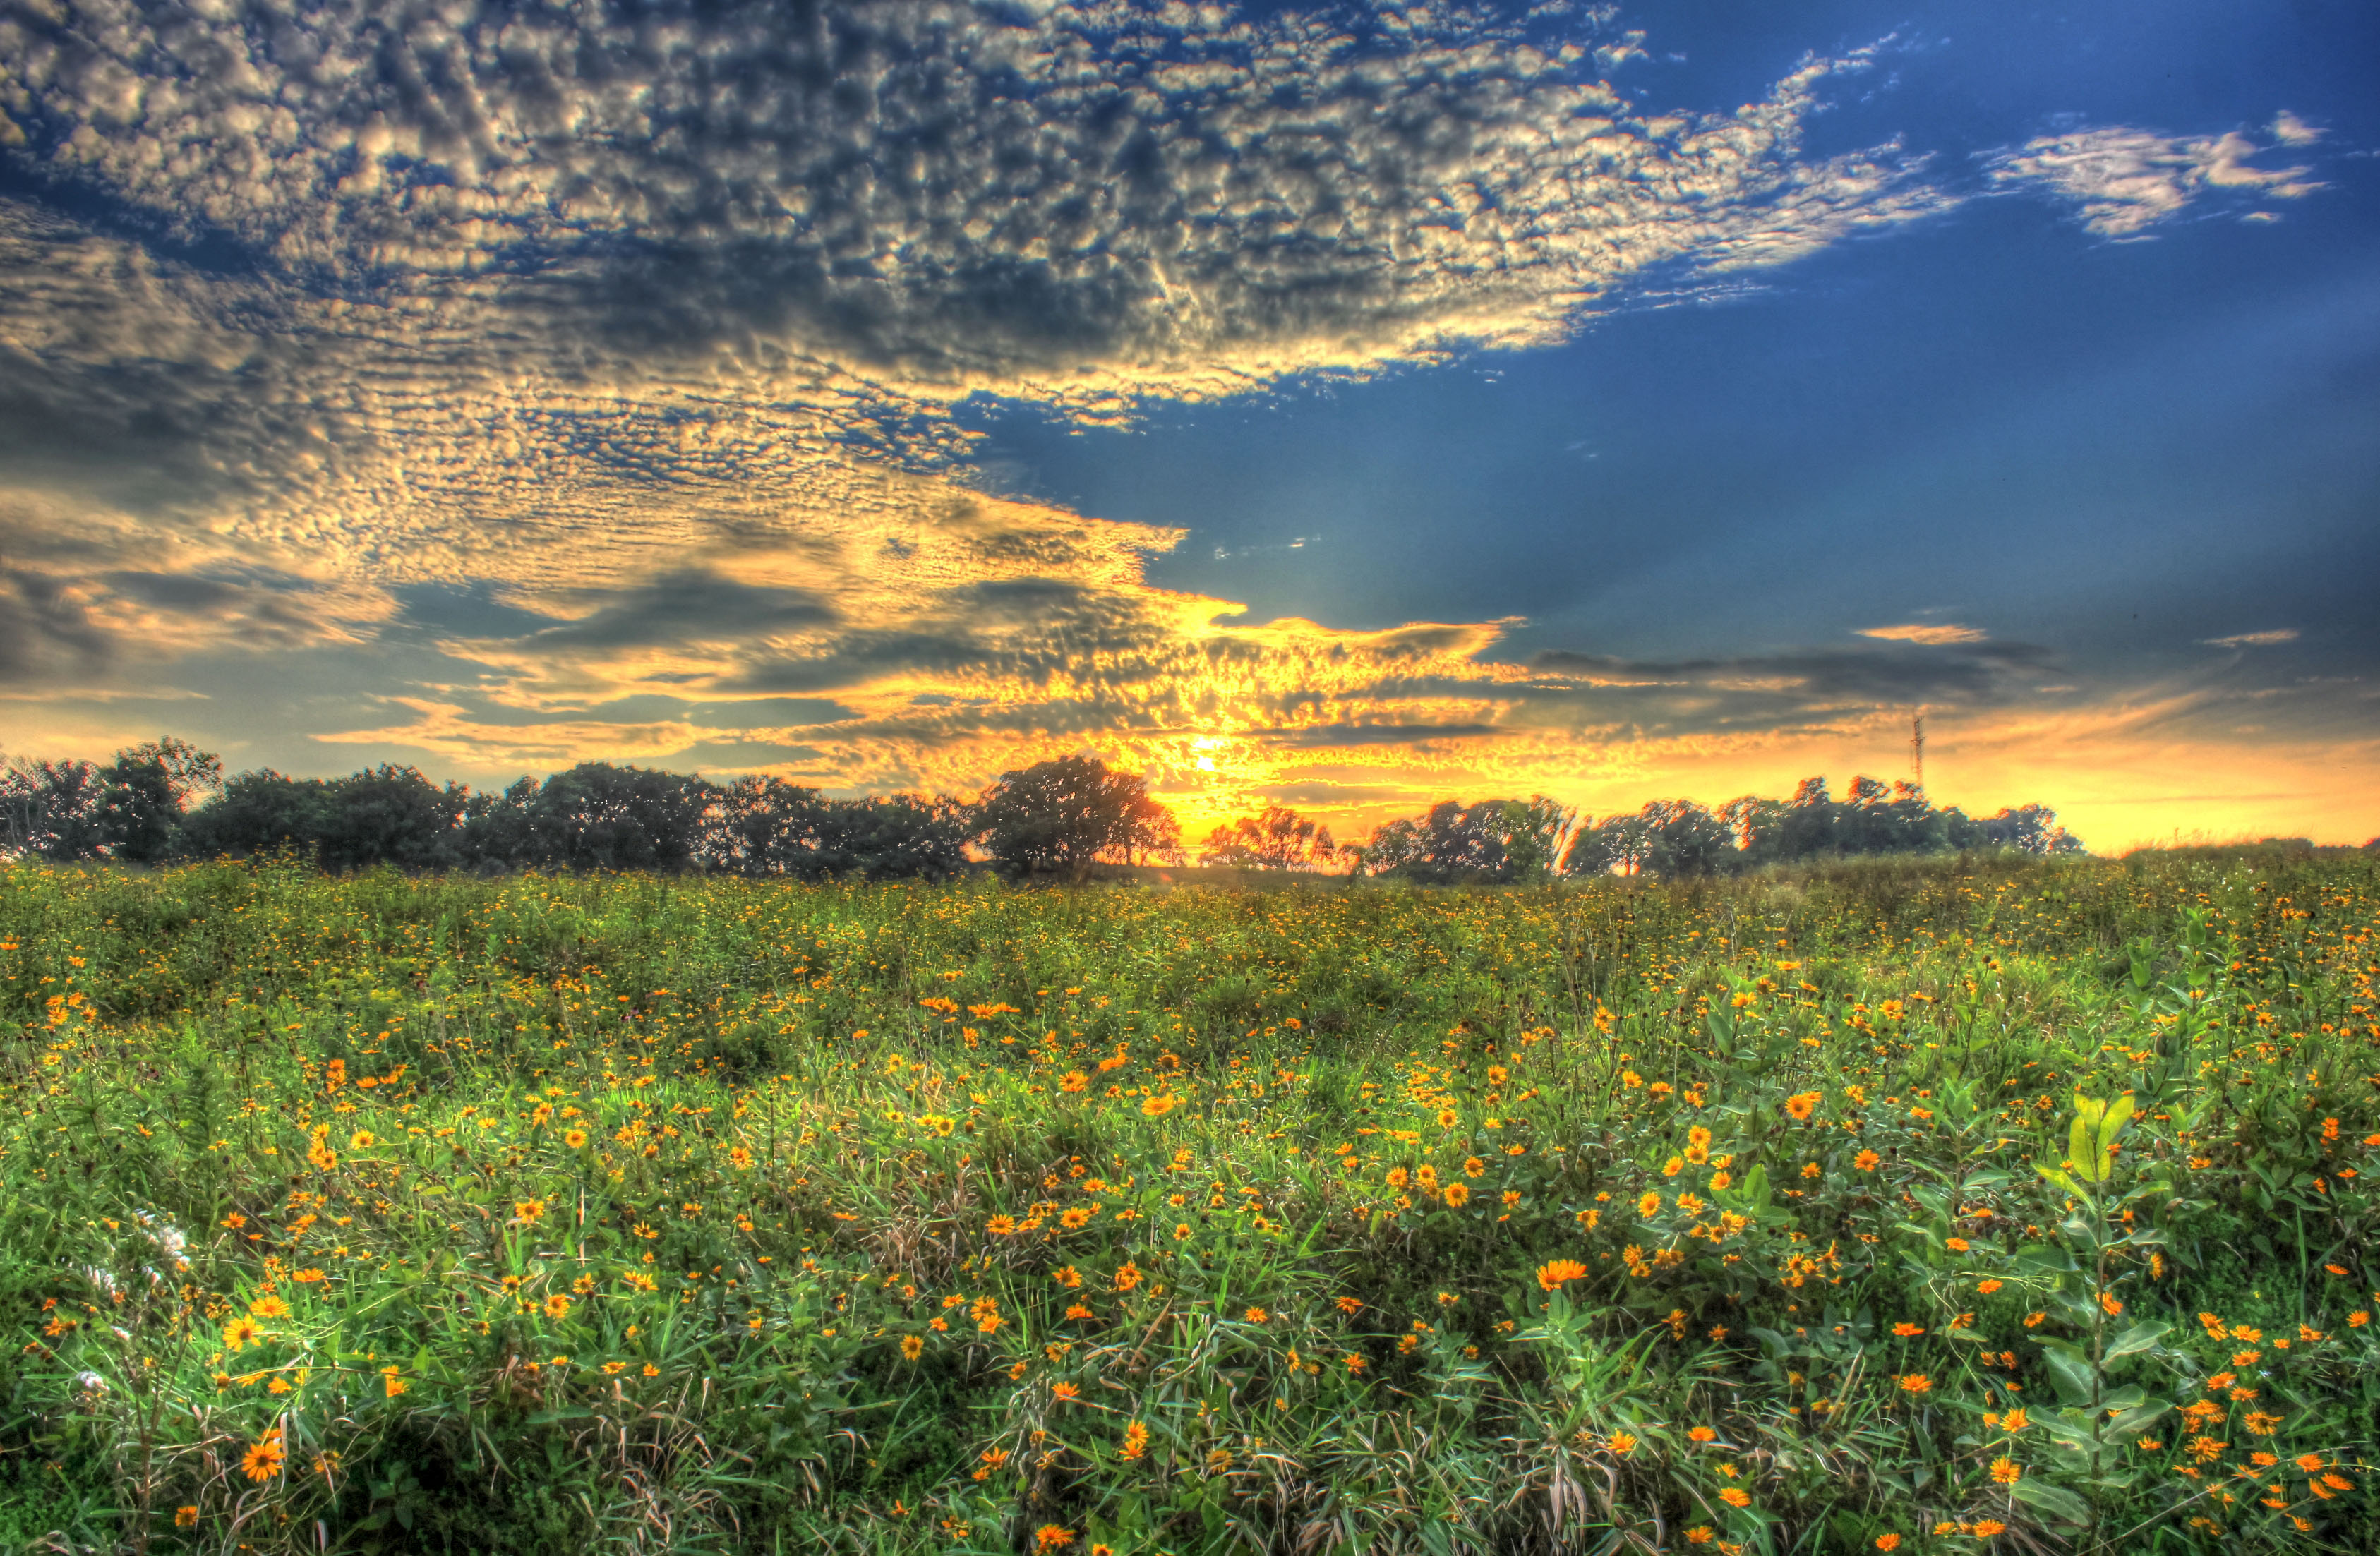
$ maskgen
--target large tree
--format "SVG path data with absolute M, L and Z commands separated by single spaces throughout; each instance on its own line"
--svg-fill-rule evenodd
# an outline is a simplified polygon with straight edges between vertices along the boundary
M 1569 811 L 1557 802 L 1541 796 L 1526 799 L 1486 799 L 1467 807 L 1456 800 L 1442 801 L 1420 818 L 1395 820 L 1377 829 L 1371 840 L 1355 850 L 1359 869 L 1374 875 L 1396 874 L 1425 882 L 1507 881 L 1533 877 L 1551 869 Z
M 1144 779 L 1111 769 L 1096 758 L 1071 755 L 1007 772 L 983 796 L 978 809 L 978 835 L 997 866 L 1008 876 L 1059 876 L 1079 882 L 1099 858 L 1133 863 L 1150 857 L 1179 857 L 1180 826 L 1168 809 L 1148 796 Z
M 1313 870 L 1326 867 L 1341 853 L 1329 830 L 1286 807 L 1269 804 L 1255 817 L 1245 817 L 1211 831 L 1199 857 L 1202 864 L 1267 870 Z
M 179 846 L 184 807 L 190 797 L 220 783 L 221 760 L 180 740 L 170 737 L 121 749 L 104 767 L 80 761 L 16 761 L 0 773 L 0 851 L 35 854 L 60 861 L 103 857 L 136 863 L 155 863 L 170 857 Z

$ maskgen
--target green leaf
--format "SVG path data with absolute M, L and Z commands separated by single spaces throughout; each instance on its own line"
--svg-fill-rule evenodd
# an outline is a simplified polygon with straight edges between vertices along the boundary
M 2172 1410 L 2170 1402 L 2152 1398 L 2112 1417 L 2102 1430 L 2103 1441 L 2120 1447 L 2123 1441 L 2136 1435 Z
M 2049 1245 L 2033 1244 L 2021 1246 L 2013 1255 L 2013 1261 L 2022 1273 L 2037 1276 L 2074 1272 L 2077 1267 L 2071 1256 L 2062 1249 Z
M 2135 1101 L 2133 1095 L 2128 1092 L 2120 1096 L 2107 1107 L 2096 1126 L 2097 1143 L 2102 1153 L 2114 1143 L 2124 1126 L 2134 1116 Z
M 2110 1342 L 2103 1355 L 2108 1360 L 2154 1348 L 2171 1327 L 2161 1320 L 2135 1324 Z
M 2073 1492 L 2052 1483 L 2027 1477 L 2019 1479 L 2009 1489 L 2014 1497 L 2036 1511 L 2053 1518 L 2077 1526 L 2089 1524 L 2091 1513 L 2088 1503 Z
M 2060 1340 L 2043 1340 L 2039 1342 L 2052 1381 L 2062 1400 L 2070 1404 L 2087 1404 L 2095 1393 L 2096 1375 L 2086 1355 L 2072 1343 Z

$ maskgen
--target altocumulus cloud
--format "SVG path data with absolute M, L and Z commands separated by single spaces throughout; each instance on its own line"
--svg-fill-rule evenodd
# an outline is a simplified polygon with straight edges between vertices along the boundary
M 421 583 L 490 591 L 535 625 L 443 644 L 485 677 L 477 699 L 406 698 L 407 723 L 356 734 L 476 760 L 516 749 L 533 714 L 539 752 L 661 756 L 716 735 L 690 718 L 612 723 L 588 711 L 621 699 L 829 699 L 849 717 L 781 732 L 844 783 L 968 782 L 1040 744 L 1091 735 L 1188 772 L 1198 730 L 1320 750 L 1332 728 L 1524 745 L 1650 721 L 1703 735 L 1909 688 L 1891 653 L 1949 652 L 1929 696 L 1993 697 L 2024 652 L 1945 638 L 1725 667 L 1488 659 L 1509 623 L 1422 624 L 1378 633 L 1232 620 L 1231 604 L 1149 587 L 1144 565 L 1182 536 L 970 491 L 952 406 L 978 392 L 1038 402 L 1087 424 L 1128 420 L 1141 404 L 1239 395 L 1294 373 L 1347 372 L 1552 341 L 1649 278 L 1745 272 L 1953 206 L 1961 197 L 1894 145 L 1809 157 L 1802 130 L 1834 79 L 1870 68 L 1872 51 L 1813 59 L 1732 112 L 1645 114 L 1603 79 L 1641 40 L 1531 41 L 1488 18 L 1437 7 L 1252 18 L 1220 6 L 651 6 L 609 10 L 342 3 L 290 7 L 0 0 L 0 136 L 52 192 L 0 208 L 0 524 L 20 538 L 0 588 L 0 658 L 46 675 L 91 679 L 128 657 L 366 638 Z M 1988 177 L 2061 191 L 2102 231 L 2129 234 L 2215 186 L 2301 193 L 2301 171 L 2258 172 L 2238 137 L 2201 143 L 2095 130 L 2006 152 Z

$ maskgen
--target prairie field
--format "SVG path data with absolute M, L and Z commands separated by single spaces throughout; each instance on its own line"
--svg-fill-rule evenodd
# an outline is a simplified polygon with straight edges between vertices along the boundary
M 848 886 L 625 875 L 480 880 L 206 865 L 148 873 L 10 867 L 0 882 L 0 1549 L 72 1551 L 2350 1551 L 2380 1550 L 2380 862 L 2368 854 L 2201 850 L 2098 858 L 1888 860 L 1695 885 L 1602 879 L 1529 888 Z

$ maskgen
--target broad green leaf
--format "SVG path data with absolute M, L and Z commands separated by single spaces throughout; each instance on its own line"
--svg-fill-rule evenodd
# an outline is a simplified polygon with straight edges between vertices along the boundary
M 2073 1272 L 2077 1268 L 2073 1259 L 2065 1250 L 2050 1245 L 2032 1244 L 2019 1247 L 2012 1258 L 2022 1272 L 2035 1275 Z
M 2090 1403 L 2095 1390 L 2096 1375 L 2087 1356 L 2077 1345 L 2062 1340 L 2039 1340 L 2052 1381 L 2061 1398 L 2068 1404 L 2081 1405 Z
M 2024 1477 L 2009 1488 L 2014 1497 L 2038 1512 L 2063 1522 L 2078 1526 L 2088 1524 L 2091 1517 L 2090 1505 L 2075 1493 L 2046 1481 Z
M 2103 1355 L 2108 1360 L 2154 1348 L 2171 1326 L 2158 1320 L 2135 1324 L 2110 1342 Z
M 2135 1113 L 2135 1101 L 2132 1093 L 2124 1093 L 2109 1104 L 2096 1125 L 2097 1144 L 2102 1151 L 2114 1143 L 2124 1126 Z
M 2110 1419 L 2103 1429 L 2103 1440 L 2119 1447 L 2172 1410 L 2173 1406 L 2169 1402 L 2159 1399 L 2148 1399 L 2135 1407 L 2125 1410 Z

